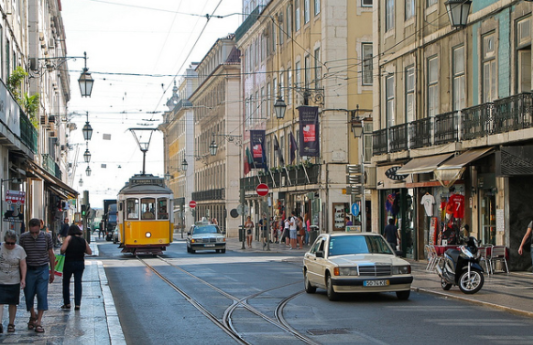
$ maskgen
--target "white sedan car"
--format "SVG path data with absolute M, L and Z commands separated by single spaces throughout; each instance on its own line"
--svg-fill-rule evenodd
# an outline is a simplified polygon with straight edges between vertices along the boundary
M 340 293 L 373 292 L 395 292 L 398 298 L 404 300 L 409 298 L 411 284 L 413 280 L 410 263 L 396 256 L 394 251 L 381 235 L 373 233 L 340 233 L 338 234 L 324 234 L 319 236 L 304 257 L 303 268 L 305 291 L 309 293 L 314 293 L 317 287 L 325 289 L 330 300 L 337 300 Z

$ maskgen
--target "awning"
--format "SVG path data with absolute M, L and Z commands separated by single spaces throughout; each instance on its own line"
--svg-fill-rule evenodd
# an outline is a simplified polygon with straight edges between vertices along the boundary
M 483 157 L 491 152 L 493 148 L 489 146 L 489 148 L 472 149 L 465 152 L 452 158 L 444 163 L 435 170 L 435 175 L 439 182 L 445 187 L 450 187 L 456 180 L 460 178 L 464 171 L 466 165 L 474 161 Z
M 45 170 L 31 161 L 28 161 L 28 169 L 41 179 L 48 183 L 49 188 L 53 190 L 53 191 L 66 199 L 76 199 L 79 194 L 78 192 L 70 187 L 62 181 L 57 178 L 49 173 Z
M 433 172 L 440 164 L 449 158 L 454 154 L 449 152 L 448 154 L 416 158 L 413 159 L 404 165 L 404 166 L 395 172 L 399 175 L 412 174 L 416 174 Z

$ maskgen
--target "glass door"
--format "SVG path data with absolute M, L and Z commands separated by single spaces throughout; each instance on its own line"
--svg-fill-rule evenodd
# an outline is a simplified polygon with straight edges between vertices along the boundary
M 480 197 L 480 232 L 481 240 L 483 244 L 494 245 L 496 244 L 496 238 L 495 209 L 495 197 L 491 192 L 486 191 Z

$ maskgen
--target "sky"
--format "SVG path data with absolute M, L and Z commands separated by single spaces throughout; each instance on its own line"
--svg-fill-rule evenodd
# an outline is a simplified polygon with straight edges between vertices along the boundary
M 156 0 L 151 2 L 135 0 L 61 0 L 62 16 L 66 35 L 67 57 L 80 57 L 87 52 L 87 67 L 95 81 L 91 98 L 81 98 L 77 81 L 84 65 L 84 59 L 68 59 L 71 86 L 68 118 L 78 126 L 68 139 L 73 148 L 69 155 L 69 162 L 73 162 L 75 173 L 71 186 L 81 194 L 85 190 L 90 191 L 90 203 L 93 208 L 102 207 L 102 199 L 113 199 L 131 176 L 142 171 L 142 153 L 129 128 L 152 128 L 161 123 L 163 112 L 168 110 L 165 104 L 172 94 L 173 81 L 179 82 L 183 73 L 191 62 L 201 61 L 217 39 L 234 32 L 242 21 L 241 12 L 242 5 L 241 0 Z M 161 132 L 154 132 L 146 158 L 146 173 L 160 176 L 164 175 L 163 137 Z M 89 165 L 92 171 L 90 178 L 85 173 L 87 166 L 82 157 L 87 147 L 81 130 L 86 122 L 86 114 L 94 131 L 88 148 L 92 156 Z M 104 134 L 111 134 L 111 140 L 103 140 Z M 224 17 L 206 18 L 206 14 Z M 144 131 L 143 141 L 150 132 Z M 78 184 L 81 178 L 84 184 Z

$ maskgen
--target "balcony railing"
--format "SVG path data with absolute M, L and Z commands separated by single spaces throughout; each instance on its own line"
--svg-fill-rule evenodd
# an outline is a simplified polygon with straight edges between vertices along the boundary
M 464 109 L 460 113 L 456 111 L 440 114 L 432 118 L 426 118 L 409 123 L 378 130 L 373 132 L 373 155 L 377 155 L 411 149 L 426 147 L 465 140 L 472 140 L 495 134 L 519 130 L 533 127 L 533 93 L 527 92 Z
M 223 188 L 219 189 L 215 189 L 203 191 L 195 192 L 192 193 L 192 200 L 198 201 L 215 200 L 224 200 L 225 196 L 225 190 L 226 189 Z
M 52 157 L 48 154 L 43 154 L 43 168 L 49 173 L 54 176 L 55 176 L 56 172 L 55 167 L 55 163 L 53 157 Z
M 34 154 L 38 152 L 38 134 L 37 130 L 33 125 L 27 116 L 21 111 L 20 114 L 20 125 L 21 141 L 31 149 Z
M 429 146 L 431 145 L 432 118 L 426 118 L 415 121 L 410 124 L 410 148 L 419 148 Z
M 286 170 L 272 172 L 272 176 L 269 174 L 261 176 L 254 176 L 241 179 L 242 184 L 246 191 L 255 191 L 258 184 L 261 183 L 266 183 L 269 187 L 269 189 L 284 187 L 308 185 L 309 184 L 318 184 L 319 181 L 320 165 L 316 164 L 306 168 L 307 174 L 309 178 L 309 183 L 303 169 L 304 168 L 295 168 L 292 170 L 288 170 L 288 175 Z M 273 182 L 273 181 L 275 182 L 275 188 Z

